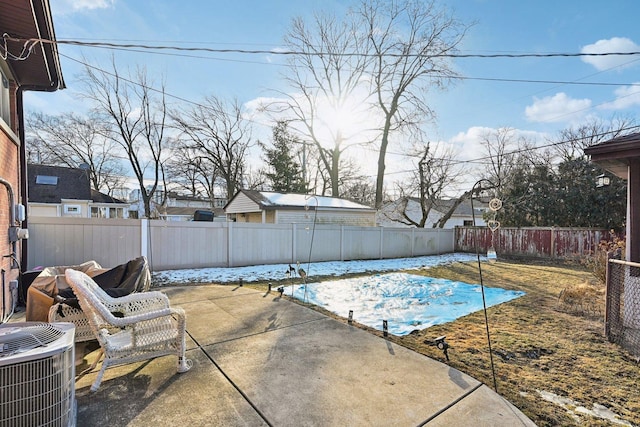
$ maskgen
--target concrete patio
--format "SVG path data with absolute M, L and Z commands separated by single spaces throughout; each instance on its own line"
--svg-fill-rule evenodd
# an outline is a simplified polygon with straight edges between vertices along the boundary
M 174 306 L 181 306 L 187 313 L 188 355 L 193 361 L 193 368 L 185 374 L 176 374 L 176 357 L 166 357 L 107 370 L 99 390 L 94 394 L 88 390 L 96 375 L 92 372 L 80 378 L 76 384 L 78 406 L 77 425 L 146 426 L 163 425 L 214 426 L 452 426 L 499 426 L 534 425 L 527 417 L 487 386 L 452 368 L 357 328 L 337 321 L 317 312 L 281 298 L 277 292 L 265 293 L 244 287 L 218 286 L 164 287 Z M 93 350 L 77 368 L 79 372 L 98 355 Z

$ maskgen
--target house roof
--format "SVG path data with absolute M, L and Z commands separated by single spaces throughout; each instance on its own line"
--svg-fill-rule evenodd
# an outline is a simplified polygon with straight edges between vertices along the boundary
M 97 191 L 91 189 L 90 182 L 86 171 L 82 169 L 56 166 L 27 164 L 28 194 L 28 202 L 51 203 L 61 203 L 61 199 L 84 200 L 89 200 L 100 203 L 107 203 L 124 204 L 124 202 Z M 53 177 L 43 179 L 42 177 Z
M 257 204 L 264 210 L 309 208 L 313 210 L 317 207 L 322 208 L 351 209 L 366 210 L 376 211 L 373 208 L 344 199 L 331 197 L 302 194 L 269 192 L 253 190 L 241 190 L 234 198 L 239 194 L 243 193 Z M 234 200 L 232 199 L 227 206 Z
M 584 152 L 591 157 L 591 160 L 607 170 L 622 178 L 627 178 L 627 167 L 632 159 L 640 159 L 640 133 L 634 133 L 615 138 L 586 148 Z
M 42 39 L 56 41 L 51 13 L 48 0 L 0 0 L 0 34 L 7 34 L 11 37 L 20 39 L 19 41 L 7 40 L 6 46 L 9 53 L 17 56 L 23 51 L 26 39 Z M 7 62 L 19 86 L 22 86 L 29 90 L 52 91 L 65 88 L 60 65 L 57 46 L 53 43 L 41 42 L 33 46 L 26 59 L 16 60 L 9 57 Z
M 438 199 L 432 208 L 440 212 L 445 214 L 456 201 L 455 199 Z M 466 199 L 456 208 L 453 215 L 458 216 L 472 216 L 471 203 L 469 199 Z M 481 209 L 483 210 L 488 207 L 488 203 L 478 200 L 474 200 L 474 207 L 476 210 Z M 409 197 L 409 199 L 419 204 L 420 202 L 419 198 L 413 197 Z
M 129 204 L 125 202 L 103 193 L 93 189 L 91 189 L 91 200 L 96 203 L 120 204 Z

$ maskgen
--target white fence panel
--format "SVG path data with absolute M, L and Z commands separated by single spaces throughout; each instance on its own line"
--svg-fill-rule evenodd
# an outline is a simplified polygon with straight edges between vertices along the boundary
M 125 262 L 140 255 L 141 251 L 140 236 L 140 220 L 64 218 L 32 217 L 28 221 L 29 237 L 27 243 L 27 269 L 32 269 L 38 266 L 76 265 L 89 260 L 96 260 L 101 266 L 112 267 Z
M 337 225 L 316 225 L 315 228 L 311 225 L 300 226 L 299 224 L 296 229 L 296 260 L 302 263 L 336 260 L 340 260 L 341 252 L 341 226 Z
M 454 252 L 454 230 L 391 228 L 351 226 L 329 224 L 274 224 L 203 222 L 168 222 L 156 220 L 83 219 L 34 217 L 29 219 L 28 270 L 38 266 L 75 265 L 92 259 L 106 267 L 112 267 L 142 255 L 148 256 L 152 270 L 241 266 L 263 264 L 328 261 L 409 257 Z
M 227 267 L 228 255 L 227 227 L 226 223 L 210 222 L 177 222 L 152 220 L 154 221 L 146 221 L 149 225 L 149 246 L 147 256 L 154 270 L 180 269 L 210 267 Z
M 287 262 L 291 262 L 292 246 L 292 228 L 290 224 L 228 223 L 232 243 L 231 247 L 229 264 L 235 266 L 241 266 L 261 264 L 269 264 Z

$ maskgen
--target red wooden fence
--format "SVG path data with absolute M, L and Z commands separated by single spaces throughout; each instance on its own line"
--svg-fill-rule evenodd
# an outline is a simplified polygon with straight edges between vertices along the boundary
M 512 228 L 508 227 L 502 227 L 493 232 L 486 227 L 456 227 L 455 234 L 455 252 L 471 252 L 475 253 L 477 240 L 480 253 L 486 253 L 489 248 L 493 247 L 499 255 L 539 258 L 575 258 L 595 252 L 598 248 L 598 244 L 604 240 L 611 240 L 611 230 L 579 228 L 533 227 Z

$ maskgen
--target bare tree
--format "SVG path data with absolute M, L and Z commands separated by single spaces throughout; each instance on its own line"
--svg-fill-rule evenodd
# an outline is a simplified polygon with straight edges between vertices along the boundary
M 285 79 L 294 92 L 282 94 L 286 97 L 286 103 L 270 106 L 277 112 L 286 112 L 293 116 L 291 130 L 300 132 L 301 140 L 311 142 L 317 154 L 321 166 L 328 176 L 332 196 L 339 196 L 339 175 L 341 155 L 352 145 L 370 142 L 365 135 L 366 128 L 354 130 L 353 123 L 345 123 L 349 116 L 354 114 L 354 108 L 362 108 L 365 100 L 357 96 L 368 96 L 362 84 L 367 57 L 359 55 L 344 55 L 349 52 L 362 52 L 364 39 L 355 22 L 339 21 L 335 16 L 316 14 L 310 26 L 301 18 L 294 19 L 291 28 L 285 38 L 286 47 L 297 53 L 288 57 L 289 67 Z M 358 88 L 364 89 L 359 95 Z
M 113 141 L 105 137 L 105 130 L 98 117 L 93 116 L 83 117 L 73 113 L 66 113 L 56 116 L 39 113 L 32 113 L 27 116 L 28 139 L 29 145 L 28 150 L 29 162 L 77 168 L 83 164 L 88 166 L 89 178 L 93 188 L 111 195 L 114 189 L 122 186 L 124 182 L 124 169 L 118 156 L 119 146 Z
M 219 177 L 224 181 L 225 197 L 230 198 L 243 186 L 246 159 L 249 150 L 252 145 L 250 124 L 243 116 L 241 107 L 237 100 L 232 102 L 226 102 L 214 96 L 208 96 L 203 103 L 195 106 L 191 109 L 179 113 L 175 112 L 171 114 L 174 125 L 181 133 L 180 137 L 186 147 L 193 151 L 193 157 L 206 166 L 206 170 L 216 173 L 216 177 L 210 176 L 211 182 L 215 184 L 215 178 Z
M 488 160 L 485 171 L 485 178 L 489 180 L 499 187 L 507 180 L 509 179 L 517 163 L 517 153 L 518 143 L 515 131 L 513 128 L 504 127 L 486 132 L 482 137 L 481 143 L 484 147 Z
M 453 152 L 449 149 L 439 150 L 428 141 L 416 154 L 417 164 L 412 178 L 406 185 L 399 185 L 398 189 L 401 196 L 386 212 L 385 216 L 393 221 L 415 227 L 424 228 L 431 212 L 434 208 L 439 207 L 439 203 L 446 188 L 455 183 L 460 172 L 455 165 Z M 419 205 L 419 211 L 415 215 L 410 210 L 409 200 L 415 198 Z
M 364 176 L 359 176 L 349 182 L 344 184 L 344 189 L 342 197 L 359 203 L 364 205 L 373 207 L 375 203 L 375 183 Z
M 197 197 L 204 197 L 211 201 L 212 208 L 216 194 L 219 192 L 215 190 L 219 187 L 219 175 L 215 166 L 208 158 L 201 156 L 197 150 L 189 145 L 189 141 L 185 141 L 178 139 L 171 140 L 171 154 L 166 162 L 167 178 L 171 183 L 178 186 L 192 196 Z
M 428 105 L 426 94 L 430 88 L 443 88 L 457 75 L 454 71 L 450 59 L 445 55 L 454 53 L 462 40 L 467 28 L 458 21 L 445 9 L 437 6 L 434 0 L 363 0 L 358 11 L 367 34 L 366 54 L 372 58 L 367 65 L 372 78 L 371 82 L 375 100 L 375 109 L 382 114 L 381 133 L 378 161 L 376 187 L 376 208 L 381 206 L 383 195 L 386 153 L 390 142 L 390 136 L 399 129 L 417 127 L 426 119 L 433 117 L 434 113 Z
M 557 140 L 564 143 L 555 146 L 557 153 L 562 160 L 571 160 L 584 158 L 584 149 L 592 145 L 629 133 L 629 128 L 634 128 L 636 122 L 634 118 L 614 117 L 607 123 L 598 118 L 593 119 L 586 123 L 577 127 L 570 127 L 559 132 Z
M 150 218 L 152 214 L 151 202 L 163 178 L 163 147 L 165 143 L 167 108 L 163 83 L 160 89 L 153 89 L 145 69 L 140 68 L 123 76 L 112 58 L 112 71 L 106 71 L 87 66 L 82 78 L 85 86 L 84 96 L 94 102 L 94 113 L 101 117 L 107 130 L 106 135 L 121 146 L 127 157 L 138 183 L 144 206 L 144 216 Z M 152 182 L 149 186 L 145 185 L 148 179 Z

